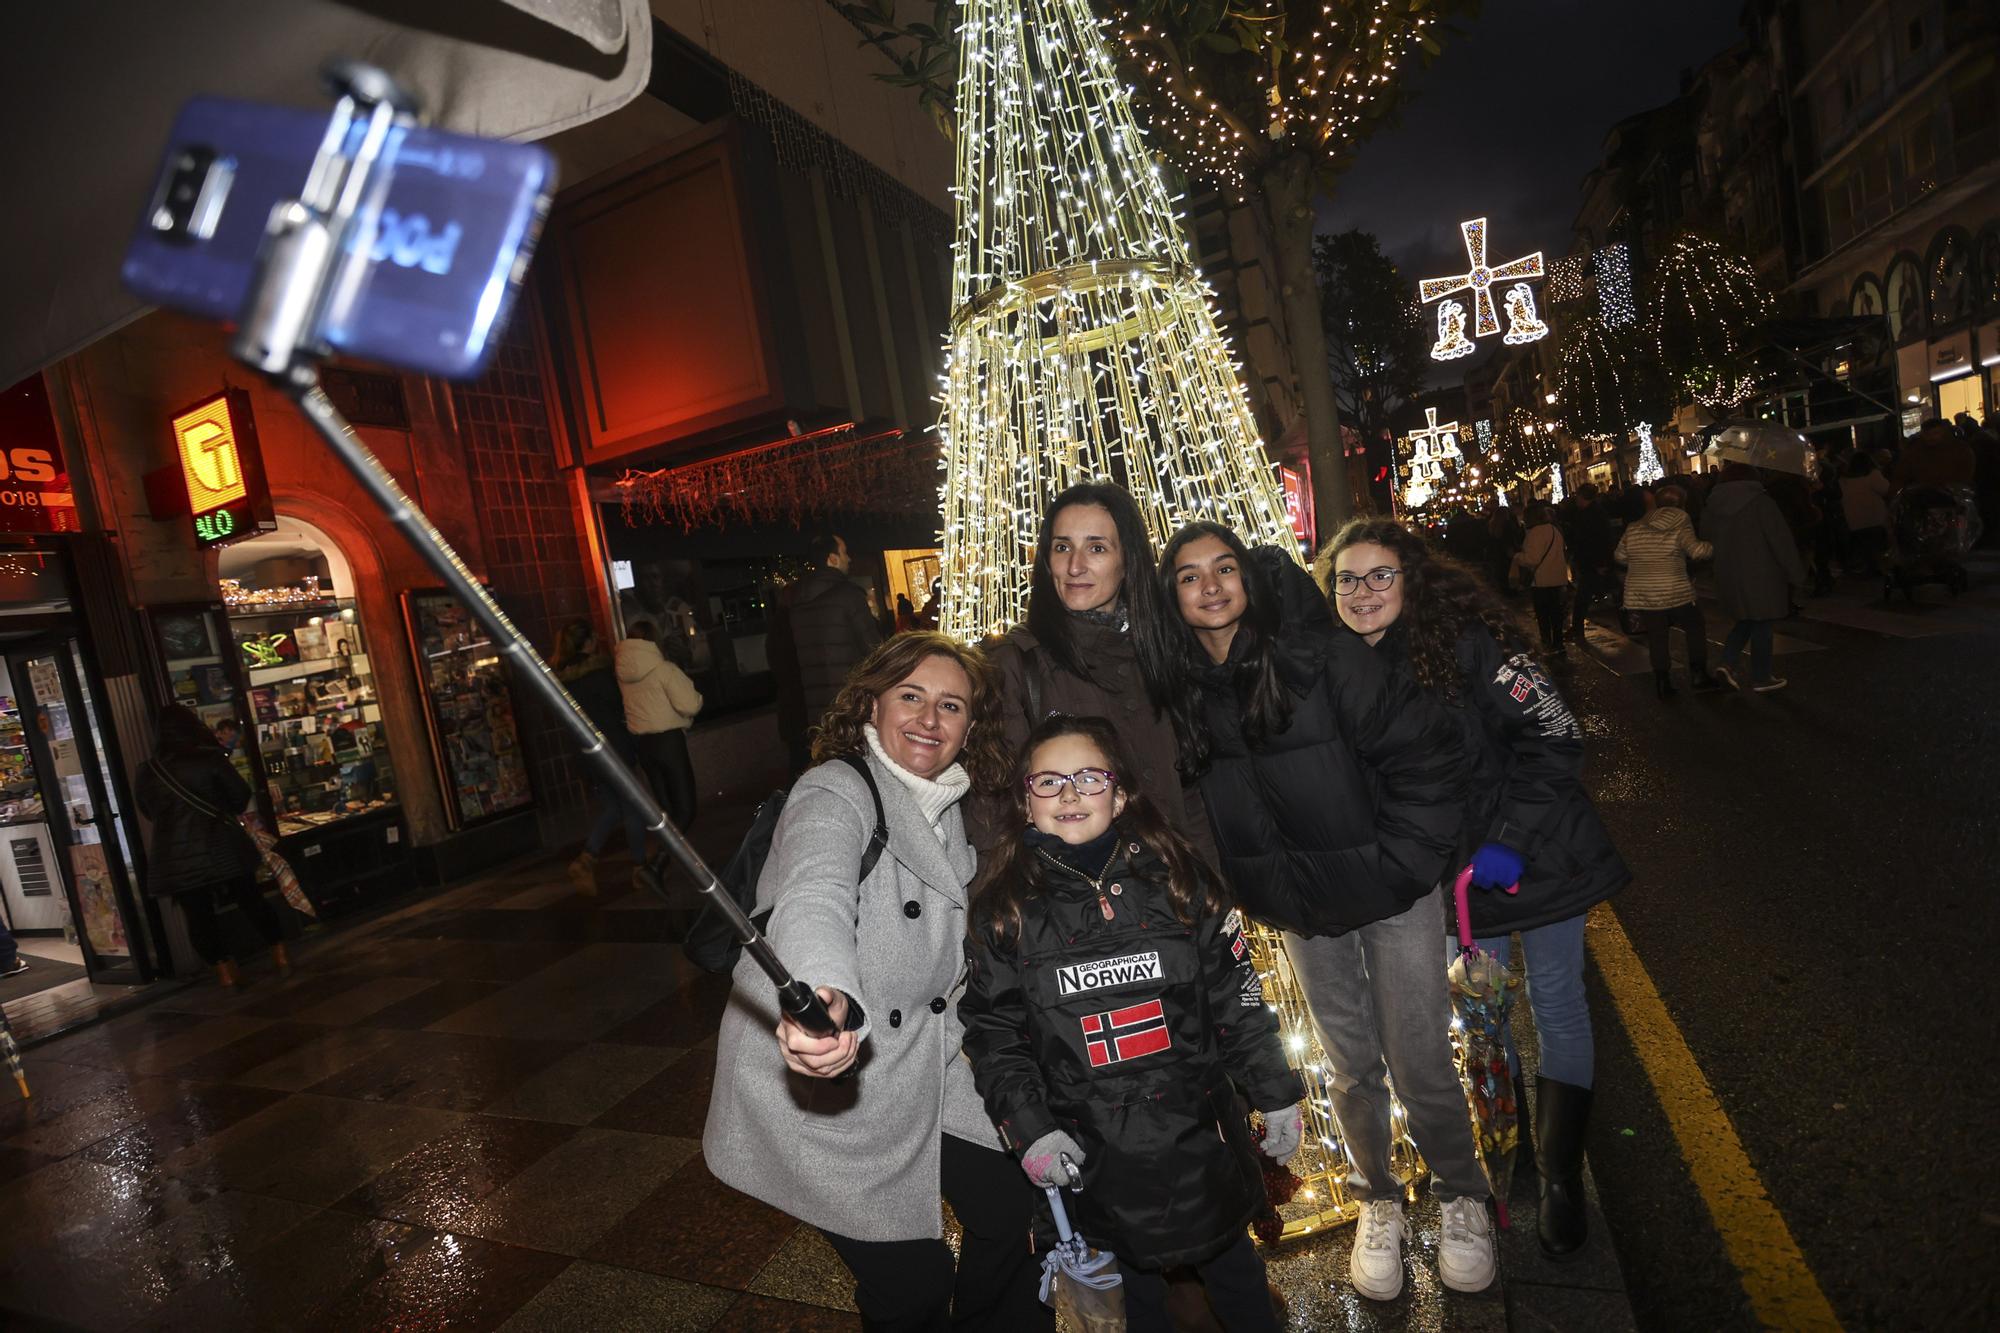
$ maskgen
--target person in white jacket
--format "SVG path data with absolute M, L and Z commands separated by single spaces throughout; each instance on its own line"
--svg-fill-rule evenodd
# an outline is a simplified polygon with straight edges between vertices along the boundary
M 627 626 L 628 637 L 618 645 L 614 655 L 614 670 L 623 701 L 627 728 L 636 742 L 640 764 L 673 824 L 684 832 L 690 827 L 697 808 L 695 780 L 685 735 L 704 700 L 684 671 L 666 657 L 656 642 L 653 623 L 641 620 Z

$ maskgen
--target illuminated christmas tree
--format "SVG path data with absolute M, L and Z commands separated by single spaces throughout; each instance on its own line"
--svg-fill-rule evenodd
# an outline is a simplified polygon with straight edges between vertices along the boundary
M 968 0 L 963 7 L 957 111 L 957 229 L 943 417 L 943 629 L 966 639 L 1006 629 L 1022 617 L 1039 521 L 1048 499 L 1073 482 L 1109 476 L 1132 492 L 1157 539 L 1196 517 L 1228 523 L 1251 541 L 1290 546 L 1289 523 L 1242 385 L 1176 214 L 1085 0 Z
M 1158 168 L 1150 158 L 1086 0 L 965 0 L 957 93 L 957 236 L 942 419 L 944 631 L 966 639 L 1004 630 L 1022 618 L 1041 514 L 1055 494 L 1074 482 L 1108 476 L 1131 491 L 1158 542 L 1191 518 L 1224 521 L 1250 541 L 1296 549 L 1284 507 L 1237 372 Z M 1348 1169 L 1326 1095 L 1327 1066 L 1279 935 L 1254 925 L 1249 932 L 1263 986 L 1308 1089 L 1306 1147 L 1293 1166 L 1305 1183 L 1286 1213 L 1284 1235 L 1304 1234 L 1353 1217 L 1344 1184 Z

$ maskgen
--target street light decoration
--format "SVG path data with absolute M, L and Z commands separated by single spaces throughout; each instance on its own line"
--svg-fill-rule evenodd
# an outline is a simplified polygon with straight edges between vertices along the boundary
M 1128 95 L 1085 0 L 965 0 L 961 23 L 952 316 L 942 381 L 942 562 L 944 631 L 967 640 L 1006 630 L 1023 616 L 1040 515 L 1057 492 L 1078 481 L 1111 478 L 1129 489 L 1158 541 L 1192 518 L 1225 522 L 1254 542 L 1294 546 L 1273 469 L 1263 452 L 1249 403 L 1162 178 L 1139 132 Z
M 1491 288 L 1495 283 L 1518 283 L 1521 291 L 1528 294 L 1523 319 L 1516 315 L 1514 300 L 1509 297 L 1510 330 L 1504 341 L 1515 344 L 1529 342 L 1545 335 L 1548 329 L 1535 317 L 1532 296 L 1524 280 L 1543 276 L 1543 257 L 1540 251 L 1490 267 L 1487 262 L 1487 219 L 1482 217 L 1459 224 L 1470 267 L 1465 273 L 1421 281 L 1420 298 L 1424 305 L 1457 292 L 1467 292 L 1473 304 L 1473 337 L 1485 337 L 1501 331 Z M 1457 341 L 1446 338 L 1446 309 L 1440 308 L 1440 340 L 1432 355 L 1441 360 L 1466 354 L 1471 344 L 1460 350 L 1458 344 L 1464 341 L 1462 330 Z M 1463 310 L 1458 315 L 1462 326 Z
M 1426 426 L 1409 434 L 1404 441 L 1408 458 L 1402 494 L 1404 505 L 1411 509 L 1422 508 L 1445 486 L 1445 468 L 1448 463 L 1455 469 L 1465 461 L 1458 444 L 1459 423 L 1455 421 L 1439 425 L 1437 407 L 1426 406 Z

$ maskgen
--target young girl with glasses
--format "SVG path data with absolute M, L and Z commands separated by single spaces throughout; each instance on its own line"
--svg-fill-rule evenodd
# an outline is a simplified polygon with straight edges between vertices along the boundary
M 1194 848 L 1123 775 L 1131 760 L 1110 721 L 1056 715 L 1032 730 L 1016 767 L 1014 791 L 1025 827 L 988 865 L 975 885 L 968 944 L 969 978 L 958 1008 L 976 1086 L 1007 1144 L 1035 1185 L 1077 1187 L 1068 1204 L 1078 1234 L 1121 1260 L 1130 1330 L 1169 1330 L 1164 1269 L 1191 1265 L 1200 1273 L 1217 1316 L 1229 1332 L 1278 1329 L 1263 1264 L 1245 1229 L 1265 1205 L 1262 1177 L 1231 1078 L 1264 1115 L 1263 1153 L 1282 1162 L 1296 1152 L 1301 1138 L 1300 1080 L 1289 1067 L 1235 911 L 1225 911 L 1214 874 Z

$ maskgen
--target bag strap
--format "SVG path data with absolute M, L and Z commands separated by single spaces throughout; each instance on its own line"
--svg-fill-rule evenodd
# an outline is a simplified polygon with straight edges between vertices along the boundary
M 185 804 L 201 815 L 233 823 L 237 822 L 219 810 L 203 801 L 178 781 L 156 757 L 146 761 L 151 770 L 167 789 Z
M 1529 562 L 1531 571 L 1538 571 L 1540 564 L 1544 561 L 1551 550 L 1558 534 L 1553 529 L 1551 524 L 1552 529 L 1550 537 L 1545 541 L 1543 552 Z
M 866 784 L 873 802 L 875 817 L 875 825 L 860 863 L 859 881 L 865 881 L 876 866 L 889 841 L 885 812 L 878 786 L 865 758 L 857 754 L 849 753 L 839 757 L 858 773 Z

